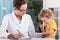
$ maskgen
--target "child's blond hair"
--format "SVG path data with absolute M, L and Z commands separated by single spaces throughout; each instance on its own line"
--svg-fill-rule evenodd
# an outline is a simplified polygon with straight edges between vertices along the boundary
M 40 11 L 39 18 L 45 17 L 49 18 L 53 18 L 53 12 L 49 9 L 43 9 Z

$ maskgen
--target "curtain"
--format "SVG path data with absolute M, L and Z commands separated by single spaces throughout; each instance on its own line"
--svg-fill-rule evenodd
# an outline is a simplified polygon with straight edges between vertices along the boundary
M 7 14 L 11 13 L 13 9 L 13 0 L 0 0 L 0 25 L 1 25 L 3 17 Z

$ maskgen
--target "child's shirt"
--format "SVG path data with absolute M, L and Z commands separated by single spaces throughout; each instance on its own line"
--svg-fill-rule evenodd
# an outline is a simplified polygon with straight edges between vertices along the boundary
M 43 25 L 43 28 L 40 30 L 43 32 L 48 32 L 52 29 L 55 31 L 50 35 L 49 35 L 45 38 L 55 38 L 55 36 L 57 32 L 57 26 L 54 20 L 51 20 L 48 24 L 47 22 L 45 29 Z

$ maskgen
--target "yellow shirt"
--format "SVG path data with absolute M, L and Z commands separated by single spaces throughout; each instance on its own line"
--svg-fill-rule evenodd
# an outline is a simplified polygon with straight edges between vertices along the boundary
M 48 32 L 52 29 L 54 29 L 54 32 L 46 37 L 47 38 L 55 38 L 55 37 L 57 30 L 57 26 L 54 20 L 51 20 L 50 22 L 46 24 L 46 28 L 45 32 Z M 44 27 L 40 30 L 43 32 L 44 32 Z

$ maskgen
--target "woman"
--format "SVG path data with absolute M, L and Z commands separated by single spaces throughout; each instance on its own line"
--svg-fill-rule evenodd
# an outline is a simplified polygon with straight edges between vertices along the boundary
M 25 0 L 15 0 L 13 1 L 13 5 L 14 7 L 13 8 L 14 8 L 14 11 L 12 12 L 12 14 L 8 14 L 4 16 L 0 30 L 1 33 L 0 33 L 0 37 L 7 37 L 7 38 L 29 38 L 29 35 L 32 36 L 35 31 L 34 29 L 34 26 L 31 18 L 30 15 L 26 14 L 27 4 Z M 6 30 L 9 32 L 6 32 Z M 28 35 L 28 34 L 30 34 Z M 32 32 L 32 33 L 31 33 Z

